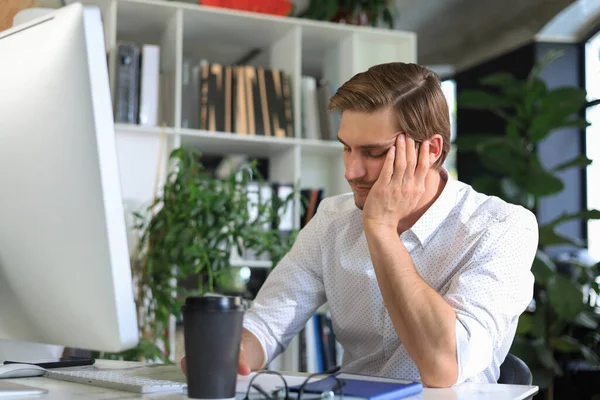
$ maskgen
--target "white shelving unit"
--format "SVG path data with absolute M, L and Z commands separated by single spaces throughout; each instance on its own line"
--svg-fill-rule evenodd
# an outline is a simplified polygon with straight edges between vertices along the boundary
M 116 124 L 117 143 L 124 200 L 131 208 L 151 202 L 156 187 L 161 188 L 166 172 L 166 159 L 171 150 L 183 144 L 192 145 L 204 153 L 219 154 L 240 154 L 269 159 L 269 180 L 289 183 L 299 182 L 302 188 L 324 187 L 326 197 L 350 191 L 344 176 L 341 144 L 331 141 L 309 140 L 301 138 L 301 76 L 308 75 L 328 79 L 335 89 L 356 73 L 376 64 L 392 61 L 416 62 L 416 35 L 410 32 L 362 27 L 237 11 L 166 0 L 82 0 L 83 5 L 98 6 L 102 12 L 108 56 L 111 88 L 115 89 L 116 53 L 118 41 L 132 41 L 142 44 L 155 44 L 160 46 L 160 74 L 173 74 L 174 86 L 171 93 L 161 93 L 161 97 L 173 100 L 161 105 L 160 115 L 169 115 L 169 119 L 163 121 L 167 128 Z M 256 48 L 262 52 L 247 64 L 285 70 L 291 77 L 296 137 L 290 138 L 239 135 L 181 128 L 182 98 L 182 67 L 184 55 L 232 65 Z M 298 351 L 283 358 L 280 369 L 295 370 L 298 364 Z M 295 225 L 300 226 L 300 207 L 295 207 Z M 256 262 L 255 267 L 269 267 L 263 262 Z M 161 178 L 156 182 L 157 170 Z M 295 339 L 290 348 L 297 346 Z

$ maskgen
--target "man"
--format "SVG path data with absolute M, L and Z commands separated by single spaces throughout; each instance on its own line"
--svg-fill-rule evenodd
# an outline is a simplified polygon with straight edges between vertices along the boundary
M 345 176 L 354 193 L 324 199 L 314 217 L 300 233 L 292 249 L 269 276 L 245 317 L 239 368 L 241 375 L 262 368 L 285 348 L 319 306 L 327 301 L 332 319 L 334 332 L 344 349 L 342 371 L 418 380 L 428 387 L 446 387 L 466 381 L 497 382 L 499 367 L 508 352 L 515 334 L 518 318 L 532 299 L 534 279 L 530 271 L 538 243 L 538 227 L 534 215 L 524 208 L 476 192 L 469 186 L 450 178 L 442 165 L 449 150 L 450 134 L 449 111 L 437 75 L 423 67 L 414 64 L 390 63 L 373 67 L 347 81 L 330 100 L 330 109 L 342 113 L 338 137 L 344 148 Z

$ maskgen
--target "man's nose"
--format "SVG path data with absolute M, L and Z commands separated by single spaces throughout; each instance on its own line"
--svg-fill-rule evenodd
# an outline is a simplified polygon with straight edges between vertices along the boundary
M 349 154 L 346 158 L 345 168 L 346 168 L 345 176 L 346 180 L 353 180 L 363 178 L 366 174 L 366 169 L 362 160 L 360 156 L 355 154 Z

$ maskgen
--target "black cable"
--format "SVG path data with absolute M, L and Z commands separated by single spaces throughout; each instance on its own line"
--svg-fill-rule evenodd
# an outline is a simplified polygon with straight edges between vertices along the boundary
M 305 380 L 300 387 L 297 400 L 302 400 L 302 396 L 304 393 L 305 386 L 308 384 L 309 380 L 316 376 L 325 375 L 329 376 L 339 371 L 341 367 L 337 366 L 325 372 L 319 372 L 310 374 Z M 334 376 L 333 378 L 335 379 L 337 383 L 335 387 L 332 389 L 335 395 L 335 390 L 342 389 L 341 395 L 343 396 L 342 382 L 338 378 Z
M 279 372 L 270 370 L 264 370 L 256 373 L 254 377 L 251 380 L 248 386 L 247 392 L 244 400 L 249 400 L 250 389 L 253 387 L 257 390 L 262 394 L 266 396 L 270 400 L 274 399 L 268 395 L 260 386 L 253 384 L 254 380 L 259 376 L 263 374 L 268 374 L 275 375 L 279 376 L 282 380 L 284 384 L 285 392 L 285 400 L 289 400 L 289 390 L 287 382 L 283 376 Z

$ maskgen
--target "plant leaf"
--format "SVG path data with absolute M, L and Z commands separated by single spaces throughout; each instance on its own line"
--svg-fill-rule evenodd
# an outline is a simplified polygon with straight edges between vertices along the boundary
M 553 371 L 549 371 L 541 368 L 532 368 L 533 381 L 533 385 L 537 386 L 541 389 L 547 389 L 552 384 L 554 380 L 556 375 Z
M 532 318 L 530 315 L 526 314 L 521 314 L 518 321 L 517 331 L 516 334 L 519 335 L 524 335 L 530 333 L 532 329 L 533 321 L 532 323 Z
M 561 370 L 552 353 L 551 349 L 547 346 L 543 339 L 538 339 L 533 342 L 533 346 L 536 352 L 537 357 L 543 367 L 548 370 L 552 371 L 557 374 L 561 374 Z
M 586 220 L 596 220 L 600 219 L 600 210 L 592 209 L 590 210 L 584 210 L 579 212 L 573 213 L 564 213 L 560 216 L 553 220 L 545 224 L 545 226 L 550 226 L 554 227 L 568 221 L 581 219 Z
M 557 172 L 574 167 L 584 168 L 592 164 L 592 160 L 583 155 L 580 155 L 566 162 L 560 164 L 556 166 L 552 169 L 553 172 Z
M 480 176 L 482 177 L 475 178 L 471 184 L 473 188 L 479 192 L 484 193 L 491 196 L 501 196 L 502 192 L 499 182 L 499 180 L 491 176 Z
M 506 127 L 506 133 L 507 137 L 514 141 L 514 140 L 518 140 L 520 138 L 520 134 L 518 126 L 516 122 L 509 122 Z
M 572 321 L 584 310 L 583 295 L 581 289 L 575 284 L 563 276 L 559 275 L 555 275 L 548 280 L 547 291 L 549 303 L 552 307 L 558 316 L 568 321 Z
M 512 176 L 522 175 L 522 172 L 526 170 L 526 166 L 523 158 L 520 153 L 520 149 L 505 139 L 504 141 L 496 141 L 493 145 L 478 149 L 478 151 L 482 164 L 491 171 Z
M 574 338 L 567 335 L 565 335 L 558 338 L 552 338 L 550 341 L 550 346 L 554 349 L 563 352 L 578 352 L 580 349 L 581 343 Z
M 585 246 L 584 242 L 577 238 L 570 238 L 556 232 L 553 226 L 549 226 L 545 225 L 540 227 L 539 236 L 539 241 L 540 245 L 544 246 L 563 245 L 571 245 L 582 248 L 581 247 Z
M 562 180 L 538 166 L 532 165 L 525 171 L 527 172 L 515 176 L 515 181 L 519 186 L 535 196 L 540 197 L 553 195 L 562 191 L 564 187 Z M 506 159 L 504 163 L 512 164 L 515 160 Z
M 549 279 L 556 274 L 556 266 L 555 264 L 546 253 L 539 249 L 538 248 L 532 267 L 532 272 L 534 275 L 536 282 L 542 285 L 546 285 Z
M 532 316 L 532 330 L 531 332 L 534 337 L 539 339 L 543 339 L 546 337 L 547 329 L 546 313 L 547 307 L 546 305 L 537 303 L 536 306 L 536 310 Z
M 482 148 L 490 145 L 499 140 L 502 141 L 503 137 L 498 135 L 492 134 L 482 133 L 484 134 L 473 134 L 463 135 L 456 138 L 455 144 L 458 151 L 471 151 L 478 150 Z
M 533 209 L 535 200 L 534 196 L 521 188 L 510 178 L 504 178 L 500 180 L 500 185 L 505 196 L 505 197 L 509 202 L 521 205 L 528 209 Z
M 594 330 L 598 328 L 598 322 L 595 318 L 594 319 L 595 315 L 584 311 L 577 315 L 577 316 L 573 322 L 577 325 L 580 326 L 591 329 L 595 329 Z
M 581 110 L 586 103 L 586 91 L 577 87 L 560 87 L 550 91 L 544 96 L 541 98 L 540 109 L 546 113 L 560 111 L 564 116 L 568 116 Z
M 499 72 L 497 73 L 491 74 L 479 80 L 479 83 L 484 86 L 496 87 L 500 87 L 500 88 L 513 85 L 517 82 L 515 77 L 511 74 L 506 72 Z
M 463 90 L 458 97 L 458 102 L 461 107 L 475 109 L 490 109 L 503 108 L 509 106 L 510 102 L 506 99 L 498 95 L 479 90 Z
M 536 63 L 534 67 L 529 72 L 527 80 L 527 85 L 530 86 L 534 79 L 538 78 L 539 75 L 544 68 L 556 59 L 560 57 L 564 54 L 564 50 L 557 50 L 553 49 L 544 55 L 544 57 Z
M 600 355 L 596 352 L 590 348 L 586 346 L 581 346 L 580 350 L 583 355 L 585 359 L 590 365 L 595 367 L 600 365 Z

